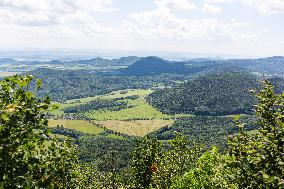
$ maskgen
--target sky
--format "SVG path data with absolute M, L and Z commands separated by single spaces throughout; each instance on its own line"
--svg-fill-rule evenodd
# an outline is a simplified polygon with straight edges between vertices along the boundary
M 0 0 L 0 49 L 15 49 L 19 50 L 36 49 L 90 49 L 144 51 L 185 52 L 200 53 L 206 53 L 265 56 L 284 55 L 284 0 Z

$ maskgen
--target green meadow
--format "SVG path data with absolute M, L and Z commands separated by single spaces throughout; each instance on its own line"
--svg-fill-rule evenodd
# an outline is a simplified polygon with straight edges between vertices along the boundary
M 49 122 L 48 123 L 49 127 L 53 127 L 62 126 L 65 128 L 72 129 L 83 133 L 94 134 L 99 134 L 104 131 L 104 129 L 94 125 L 86 121 L 82 120 L 55 120 L 51 119 L 47 121 Z
M 106 110 L 99 110 L 84 112 L 78 114 L 89 118 L 108 129 L 130 135 L 135 136 L 143 136 L 147 135 L 147 134 L 167 125 L 171 125 L 173 123 L 173 119 L 177 117 L 181 117 L 190 116 L 185 114 L 171 115 L 164 114 L 156 109 L 146 102 L 146 97 L 154 91 L 150 89 L 145 90 L 141 89 L 131 89 L 125 90 L 115 91 L 105 95 L 100 95 L 92 97 L 83 98 L 79 99 L 69 100 L 63 103 L 56 103 L 59 105 L 59 109 L 52 112 L 56 115 L 64 115 L 64 108 L 86 104 L 93 100 L 102 99 L 109 99 L 124 98 L 130 96 L 137 95 L 140 97 L 134 100 L 130 99 L 124 99 L 119 101 L 127 102 L 128 108 L 116 111 Z M 50 120 L 50 126 L 58 125 L 62 125 L 66 128 L 73 129 L 84 133 L 97 134 L 103 131 L 103 129 L 95 126 L 85 121 L 79 120 Z M 110 135 L 111 138 L 120 136 L 114 135 Z

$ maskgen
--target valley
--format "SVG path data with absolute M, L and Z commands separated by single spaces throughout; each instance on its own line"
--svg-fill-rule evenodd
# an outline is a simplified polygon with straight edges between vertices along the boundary
M 18 71 L 21 76 L 31 75 L 35 78 L 28 87 L 39 99 L 48 96 L 53 106 L 58 106 L 46 114 L 48 121 L 48 127 L 51 132 L 50 139 L 56 139 L 64 141 L 70 138 L 77 147 L 77 154 L 79 163 L 95 166 L 99 174 L 106 175 L 110 173 L 107 164 L 115 158 L 115 170 L 122 172 L 121 176 L 131 167 L 130 163 L 135 147 L 147 139 L 155 139 L 163 145 L 163 151 L 170 149 L 171 142 L 181 135 L 190 142 L 190 146 L 201 145 L 203 150 L 209 150 L 214 146 L 218 148 L 220 153 L 226 153 L 229 137 L 238 136 L 239 129 L 235 117 L 239 116 L 239 120 L 245 124 L 244 131 L 248 136 L 257 132 L 260 126 L 255 123 L 254 107 L 259 102 L 253 95 L 253 91 L 258 92 L 261 88 L 261 81 L 266 80 L 272 82 L 275 94 L 282 94 L 284 86 L 284 80 L 281 70 L 266 70 L 264 62 L 261 68 L 256 64 L 261 60 L 249 60 L 246 64 L 239 60 L 230 60 L 218 61 L 214 60 L 173 62 L 157 57 L 125 57 L 120 59 L 108 60 L 98 58 L 73 62 L 64 62 L 56 61 L 44 62 L 49 65 L 43 67 L 41 63 L 27 63 L 26 69 L 16 70 L 12 67 L 3 72 L 3 77 Z M 277 57 L 277 64 L 284 64 L 284 58 Z M 45 150 L 53 143 L 47 140 Z M 14 64 L 21 64 L 16 61 L 8 60 Z M 36 80 L 40 80 L 41 85 L 39 88 Z M 37 65 L 36 69 L 32 68 L 32 64 Z M 273 57 L 266 60 L 272 61 Z
M 210 142 L 206 145 L 215 144 L 219 147 L 224 148 L 223 138 L 232 133 L 227 129 L 233 122 L 232 116 L 239 114 L 250 117 L 256 101 L 249 91 L 258 89 L 260 85 L 259 81 L 266 77 L 274 83 L 276 92 L 280 92 L 284 85 L 281 73 L 275 75 L 276 71 L 264 72 L 265 60 L 269 66 L 275 58 L 259 59 L 246 61 L 236 60 L 195 60 L 179 62 L 170 61 L 157 57 L 148 57 L 144 58 L 134 57 L 125 57 L 111 60 L 98 58 L 68 62 L 52 61 L 44 63 L 52 66 L 59 64 L 66 67 L 61 69 L 54 68 L 40 68 L 25 72 L 42 80 L 42 87 L 36 92 L 39 97 L 49 95 L 53 101 L 59 108 L 49 113 L 49 124 L 52 128 L 58 125 L 58 129 L 66 129 L 84 134 L 108 136 L 119 138 L 128 136 L 142 137 L 147 135 L 156 136 L 162 140 L 171 140 L 175 130 L 189 136 L 196 135 L 197 141 L 204 141 L 203 136 L 213 135 L 206 132 L 219 133 L 220 138 Z M 196 129 L 189 133 L 187 129 L 176 129 L 176 127 L 194 127 L 201 124 L 198 128 L 204 127 L 205 134 L 200 134 Z M 68 69 L 74 65 L 87 66 L 93 66 L 99 69 L 91 69 L 84 67 L 77 69 Z M 277 64 L 284 64 L 284 58 L 275 57 Z M 217 130 L 213 131 L 215 127 L 207 128 L 213 119 Z M 20 64 L 18 62 L 7 59 L 8 63 Z M 39 61 L 28 64 L 42 65 Z M 261 61 L 263 70 L 256 64 Z M 263 75 L 254 73 L 263 71 Z M 112 66 L 122 66 L 123 68 L 116 68 Z M 35 82 L 31 87 L 35 87 Z M 208 123 L 203 121 L 208 119 Z

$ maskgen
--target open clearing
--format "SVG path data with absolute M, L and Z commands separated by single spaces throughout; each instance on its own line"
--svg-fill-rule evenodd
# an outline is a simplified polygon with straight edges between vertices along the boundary
M 67 101 L 62 103 L 54 102 L 53 103 L 58 105 L 59 107 L 59 109 L 58 110 L 54 110 L 52 113 L 56 115 L 60 115 L 64 114 L 64 113 L 63 109 L 69 107 L 86 104 L 91 101 L 99 99 L 107 99 L 124 98 L 129 96 L 138 95 L 140 98 L 140 103 L 142 102 L 141 100 L 143 99 L 151 93 L 154 91 L 150 89 L 127 89 L 129 90 L 124 90 L 114 91 L 108 94 L 103 95 L 99 95 L 92 97 L 80 98 L 82 99 L 67 100 Z M 129 100 L 129 103 L 131 103 L 131 100 Z
M 100 121 L 107 120 L 119 120 L 138 119 L 154 119 L 169 118 L 173 117 L 171 115 L 167 115 L 160 112 L 148 104 L 146 103 L 144 104 L 138 105 L 131 108 L 124 109 L 117 111 L 109 111 L 107 110 L 103 111 L 99 111 L 87 112 L 82 115 L 84 115 L 91 119 Z
M 64 114 L 63 109 L 67 107 L 75 106 L 89 103 L 91 101 L 99 99 L 107 99 L 124 98 L 130 96 L 137 95 L 140 97 L 136 99 L 124 99 L 119 101 L 127 102 L 128 108 L 116 111 L 106 110 L 96 110 L 78 113 L 91 119 L 96 123 L 100 124 L 108 129 L 129 135 L 138 136 L 145 136 L 151 132 L 155 131 L 164 126 L 173 124 L 173 119 L 176 117 L 180 117 L 191 116 L 182 114 L 174 115 L 170 115 L 164 114 L 151 106 L 151 105 L 147 103 L 145 98 L 154 91 L 150 89 L 145 90 L 139 89 L 127 89 L 129 90 L 115 91 L 105 95 L 101 95 L 73 100 L 69 100 L 63 103 L 59 103 L 60 109 L 52 113 L 59 114 Z M 97 134 L 103 131 L 103 129 L 95 126 L 85 121 L 75 120 L 50 120 L 50 126 L 62 125 L 66 128 L 73 129 L 84 133 Z M 109 137 L 118 137 L 110 135 Z
M 109 129 L 115 131 L 127 134 L 127 135 L 138 136 L 144 136 L 150 133 L 151 132 L 155 131 L 167 125 L 172 125 L 174 121 L 172 120 L 146 120 L 126 121 L 116 121 L 109 120 L 105 121 L 97 121 L 94 123 L 100 124 Z
M 48 122 L 49 127 L 57 127 L 57 125 L 61 126 L 62 124 L 64 128 L 72 129 L 83 133 L 94 134 L 98 134 L 104 131 L 104 129 L 96 126 L 86 121 L 82 120 L 54 120 L 50 119 Z

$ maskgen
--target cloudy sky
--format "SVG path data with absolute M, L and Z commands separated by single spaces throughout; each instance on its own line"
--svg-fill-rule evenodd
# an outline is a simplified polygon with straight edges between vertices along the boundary
M 94 49 L 127 50 L 185 52 L 214 53 L 221 53 L 264 56 L 277 55 L 284 55 L 284 0 L 0 0 L 0 49 L 77 49 Z

